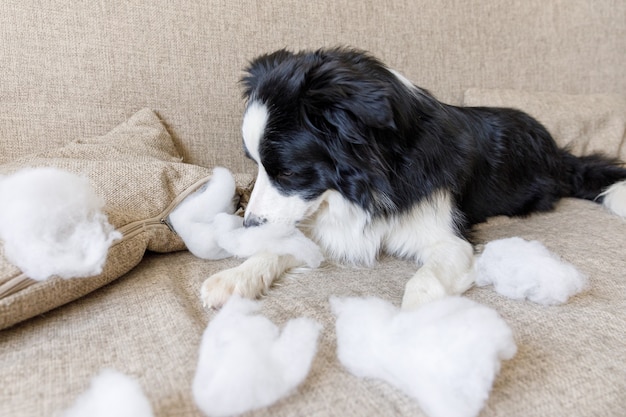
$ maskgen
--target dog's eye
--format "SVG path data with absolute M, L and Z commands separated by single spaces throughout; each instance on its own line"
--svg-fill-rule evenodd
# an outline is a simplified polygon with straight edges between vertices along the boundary
M 293 176 L 293 171 L 287 170 L 280 172 L 279 177 L 283 177 L 284 178 Z

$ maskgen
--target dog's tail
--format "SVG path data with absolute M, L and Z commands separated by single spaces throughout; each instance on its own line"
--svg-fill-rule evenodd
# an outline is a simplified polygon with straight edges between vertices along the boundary
M 585 199 L 600 203 L 616 214 L 626 218 L 626 168 L 622 161 L 599 154 L 577 157 L 565 151 L 563 155 L 566 169 L 566 187 L 568 191 L 567 196 Z

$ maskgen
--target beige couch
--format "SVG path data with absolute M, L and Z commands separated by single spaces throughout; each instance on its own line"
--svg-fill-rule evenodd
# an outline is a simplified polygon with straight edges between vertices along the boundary
M 318 1 L 270 0 L 262 2 L 228 1 L 90 1 L 82 2 L 7 0 L 0 3 L 0 163 L 30 162 L 34 157 L 79 138 L 103 135 L 144 107 L 158 113 L 175 145 L 171 158 L 199 166 L 197 178 L 218 164 L 238 173 L 242 185 L 255 171 L 242 155 L 239 127 L 243 105 L 238 79 L 244 64 L 255 55 L 282 47 L 297 49 L 350 44 L 368 50 L 442 100 L 453 104 L 512 105 L 528 110 L 552 129 L 558 140 L 581 153 L 599 149 L 625 158 L 626 74 L 626 2 L 593 0 L 504 2 L 497 0 L 443 1 L 361 0 Z M 184 251 L 165 253 L 181 245 L 144 245 L 149 250 L 139 265 L 117 279 L 110 277 L 67 298 L 67 287 L 42 287 L 38 295 L 53 294 L 56 300 L 79 299 L 49 311 L 26 291 L 36 292 L 38 284 L 12 290 L 0 299 L 0 318 L 8 324 L 14 316 L 20 322 L 0 331 L 0 416 L 59 416 L 102 368 L 113 368 L 138 379 L 158 416 L 200 416 L 190 392 L 202 332 L 216 312 L 204 310 L 199 299 L 200 284 L 213 273 L 239 264 L 240 260 L 203 261 Z M 592 202 L 564 200 L 554 212 L 521 219 L 498 217 L 476 228 L 479 242 L 513 236 L 538 240 L 589 276 L 591 288 L 560 306 L 548 307 L 501 297 L 490 287 L 471 289 L 466 296 L 497 310 L 513 330 L 519 352 L 504 364 L 481 416 L 619 416 L 626 411 L 626 223 Z M 376 295 L 399 305 L 404 284 L 416 268 L 409 262 L 385 258 L 371 271 L 332 266 L 283 279 L 264 299 L 262 312 L 278 324 L 305 315 L 324 323 L 318 352 L 307 379 L 292 396 L 250 414 L 257 416 L 423 416 L 417 402 L 386 383 L 350 376 L 337 360 L 334 321 L 327 299 L 332 295 L 353 296 Z M 141 185 L 133 170 L 112 170 L 121 189 Z M 39 314 L 25 321 L 25 309 Z M 164 194 L 171 199 L 182 190 Z

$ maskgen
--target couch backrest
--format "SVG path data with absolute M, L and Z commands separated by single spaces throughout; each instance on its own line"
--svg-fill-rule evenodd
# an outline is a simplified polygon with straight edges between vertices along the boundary
M 613 0 L 528 0 L 516 2 L 496 0 L 319 0 L 209 1 L 129 0 L 69 2 L 61 0 L 3 0 L 0 5 L 0 163 L 16 156 L 57 145 L 79 137 L 102 134 L 140 108 L 151 107 L 165 120 L 187 161 L 207 166 L 224 165 L 236 171 L 253 169 L 240 152 L 240 121 L 244 104 L 238 80 L 247 61 L 259 54 L 283 47 L 297 49 L 348 44 L 368 50 L 444 101 L 458 103 L 468 87 L 500 88 L 577 93 L 626 93 L 626 2 Z

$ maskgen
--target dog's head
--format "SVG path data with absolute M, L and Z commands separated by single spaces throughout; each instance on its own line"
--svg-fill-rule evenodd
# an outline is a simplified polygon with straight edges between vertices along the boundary
M 381 140 L 381 132 L 396 132 L 398 114 L 392 101 L 402 87 L 402 81 L 378 61 L 363 52 L 341 49 L 294 53 L 283 50 L 258 57 L 250 63 L 242 80 L 247 106 L 243 119 L 242 130 L 245 153 L 258 164 L 258 176 L 247 210 L 245 224 L 249 226 L 266 222 L 275 222 L 295 224 L 313 213 L 319 207 L 327 191 L 337 191 L 346 199 L 368 211 L 373 211 L 392 206 L 389 176 L 391 171 L 386 153 L 390 152 L 391 144 Z

